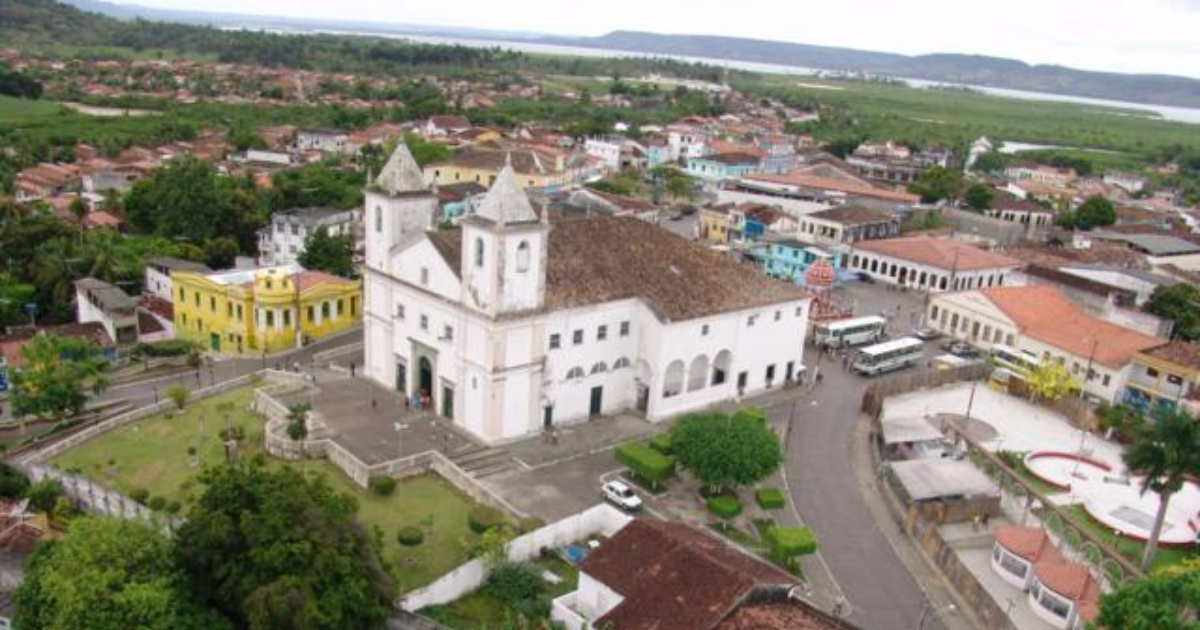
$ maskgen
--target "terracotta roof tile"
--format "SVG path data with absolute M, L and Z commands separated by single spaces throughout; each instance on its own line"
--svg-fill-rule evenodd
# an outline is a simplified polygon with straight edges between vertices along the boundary
M 1039 582 L 1045 587 L 1075 602 L 1098 601 L 1101 592 L 1099 584 L 1093 579 L 1087 566 L 1061 560 L 1055 561 L 1044 561 L 1035 565 L 1035 573 Z
M 856 249 L 948 270 L 966 271 L 999 268 L 1018 267 L 1022 265 L 1021 261 L 1004 255 L 986 251 L 961 240 L 945 238 L 933 238 L 926 236 L 916 236 L 861 242 L 856 245 Z
M 1049 285 L 1029 285 L 1031 286 L 997 287 L 980 290 L 984 296 L 1016 323 L 1022 334 L 1067 351 L 1078 357 L 1088 357 L 1094 351 L 1094 361 L 1111 368 L 1118 368 L 1128 363 L 1134 353 L 1163 344 L 1166 340 L 1142 334 L 1092 316 L 1084 312 L 1054 287 Z
M 706 630 L 715 626 L 730 613 L 753 587 L 763 585 L 791 585 L 795 578 L 748 554 L 732 548 L 725 542 L 685 524 L 639 519 L 633 521 L 588 556 L 580 566 L 580 570 L 614 590 L 625 599 L 593 624 L 597 627 L 607 627 L 613 630 Z
M 298 292 L 303 292 L 320 285 L 329 283 L 334 284 L 353 284 L 354 281 L 324 272 L 320 271 L 304 271 L 294 275 L 294 280 Z
M 1142 351 L 1142 354 L 1165 361 L 1195 369 L 1200 369 L 1200 344 L 1177 341 L 1172 342 Z
M 1060 559 L 1061 557 L 1049 536 L 1043 529 L 1034 527 L 1008 526 L 998 527 L 995 534 L 997 542 L 1006 550 L 1024 559 L 1034 563 L 1044 559 Z

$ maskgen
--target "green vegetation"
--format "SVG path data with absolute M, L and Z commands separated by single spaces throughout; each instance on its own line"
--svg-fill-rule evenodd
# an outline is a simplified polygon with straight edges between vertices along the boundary
M 490 529 L 507 524 L 507 520 L 502 513 L 493 508 L 482 506 L 478 506 L 470 510 L 467 516 L 467 523 L 472 532 L 479 534 L 483 534 Z
M 770 487 L 758 489 L 755 493 L 755 499 L 760 508 L 767 510 L 777 510 L 782 509 L 785 505 L 785 498 L 782 492 L 778 488 Z
M 1142 570 L 1148 570 L 1153 562 L 1171 498 L 1182 489 L 1186 481 L 1200 476 L 1200 426 L 1188 412 L 1180 407 L 1158 406 L 1153 415 L 1153 421 L 1140 426 L 1134 434 L 1130 444 L 1123 453 L 1124 463 L 1132 474 L 1143 477 L 1141 491 L 1158 494 L 1160 503 L 1141 563 Z
M 248 409 L 253 398 L 252 388 L 243 388 L 192 402 L 185 410 L 158 415 L 114 430 L 66 452 L 52 461 L 61 469 L 75 471 L 126 494 L 143 487 L 147 496 L 163 496 L 168 502 L 179 501 L 185 512 L 199 500 L 197 477 L 204 468 L 227 461 L 222 435 L 227 424 L 243 436 L 234 454 L 238 461 L 248 461 L 262 454 L 263 420 Z M 357 521 L 369 529 L 383 531 L 381 555 L 401 592 L 422 586 L 470 558 L 479 537 L 468 525 L 468 514 L 476 505 L 442 479 L 430 474 L 399 480 L 395 493 L 384 497 L 358 487 L 333 466 L 322 460 L 302 462 L 301 468 L 309 478 L 321 477 L 334 491 L 354 497 L 358 504 Z M 415 548 L 402 547 L 392 533 L 405 526 L 419 527 L 425 534 L 425 541 Z M 195 449 L 196 467 L 191 464 L 188 449 Z M 285 465 L 271 461 L 272 467 Z
M 503 630 L 521 626 L 529 630 L 541 630 L 548 623 L 548 601 L 577 589 L 578 570 L 551 551 L 534 560 L 533 564 L 502 565 L 493 570 L 485 586 L 449 604 L 428 607 L 419 612 L 453 630 L 478 630 L 484 628 Z M 541 579 L 541 571 L 551 572 L 561 580 L 556 584 Z
M 147 630 L 205 629 L 220 630 L 232 628 L 228 621 L 198 605 L 191 594 L 186 578 L 172 554 L 172 544 L 163 532 L 147 524 L 119 519 L 81 518 L 72 521 L 66 533 L 53 543 L 41 546 L 28 562 L 25 580 L 16 593 L 17 614 L 14 620 L 18 627 L 29 630 L 66 630 L 72 628 L 88 628 L 94 630 L 118 630 L 140 628 Z
M 174 357 L 186 356 L 197 350 L 196 345 L 188 340 L 178 339 L 173 339 L 148 343 L 138 343 L 133 350 L 133 356 L 141 358 Z
M 1200 559 L 1192 559 L 1175 566 L 1156 571 L 1146 579 L 1126 584 L 1102 597 L 1096 626 L 1111 630 L 1195 630 L 1197 626 L 1196 620 L 1200 607 Z
M 58 420 L 81 413 L 89 395 L 99 394 L 107 387 L 107 380 L 104 374 L 107 365 L 101 356 L 99 348 L 88 342 L 78 339 L 39 334 L 21 348 L 22 369 L 12 374 L 11 404 L 13 413 L 18 417 L 27 415 Z
M 42 95 L 43 87 L 39 82 L 22 73 L 14 71 L 0 64 L 0 95 L 5 95 L 28 99 L 37 99 Z
M 772 473 L 781 465 L 783 456 L 779 438 L 765 426 L 765 417 L 758 414 L 729 415 L 713 412 L 686 415 L 671 428 L 673 449 L 680 464 L 710 490 L 716 492 L 756 483 Z
M 649 447 L 664 455 L 672 455 L 672 448 L 671 437 L 669 433 L 661 433 L 651 438 L 647 443 Z
M 1059 213 L 1055 221 L 1059 226 L 1069 229 L 1090 230 L 1094 228 L 1106 226 L 1114 224 L 1117 219 L 1115 208 L 1112 202 L 1101 196 L 1092 196 L 1077 208 Z
M 956 200 L 962 192 L 962 173 L 957 169 L 936 166 L 922 172 L 909 187 L 909 192 L 920 195 L 922 203 L 932 203 Z
M 815 535 L 808 527 L 782 527 L 776 526 L 768 528 L 766 536 L 772 559 L 778 563 L 790 568 L 795 564 L 795 557 L 815 553 L 817 549 L 817 540 Z
M 378 496 L 391 496 L 395 491 L 397 484 L 396 480 L 389 476 L 374 476 L 369 479 L 368 484 L 369 489 Z
M 1144 555 L 1146 543 L 1115 535 L 1111 528 L 1105 526 L 1094 520 L 1081 504 L 1064 507 L 1079 525 L 1093 537 L 1106 543 L 1130 561 L 1137 563 Z M 1194 557 L 1194 552 L 1173 548 L 1160 548 L 1156 552 L 1152 570 L 1160 570 L 1180 563 L 1186 559 Z
M 331 235 L 325 226 L 320 226 L 306 237 L 304 248 L 297 260 L 307 270 L 322 271 L 346 278 L 353 278 L 357 276 L 353 261 L 354 249 L 351 234 L 347 233 Z
M 404 547 L 411 547 L 419 545 L 424 541 L 424 533 L 420 528 L 413 526 L 402 526 L 397 533 L 397 542 Z
M 1143 307 L 1144 311 L 1173 321 L 1175 325 L 1172 331 L 1172 338 L 1192 342 L 1200 341 L 1200 288 L 1190 283 L 1178 283 L 1168 286 L 1156 287 L 1151 297 Z
M 615 456 L 618 463 L 628 467 L 633 475 L 650 484 L 653 488 L 657 489 L 661 483 L 672 476 L 675 470 L 675 458 L 665 455 L 645 444 L 636 442 L 630 442 L 616 447 Z
M 710 512 L 724 520 L 732 519 L 741 514 L 742 510 L 742 505 L 736 495 L 728 494 L 723 494 L 706 498 L 706 506 Z

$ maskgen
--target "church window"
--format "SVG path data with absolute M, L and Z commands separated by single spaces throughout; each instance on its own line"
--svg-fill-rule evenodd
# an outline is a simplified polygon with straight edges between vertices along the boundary
M 422 267 L 420 271 L 420 281 L 423 286 L 428 285 L 429 281 L 429 269 L 426 267 Z
M 484 263 L 484 244 L 483 239 L 477 237 L 475 241 L 474 254 L 474 263 L 476 267 L 482 267 Z
M 383 228 L 382 208 L 378 205 L 375 210 L 375 231 L 378 233 L 382 232 Z
M 630 367 L 630 359 L 623 357 L 617 359 L 614 363 L 612 367 L 613 370 L 628 368 Z
M 527 272 L 530 267 L 530 246 L 527 241 L 523 241 L 517 246 L 516 267 L 518 272 Z
M 581 345 L 584 340 L 584 330 L 575 330 L 573 333 L 573 345 Z
M 550 349 L 556 349 L 560 348 L 561 344 L 561 339 L 560 335 L 556 333 L 550 335 L 549 344 Z
M 629 335 L 630 327 L 630 321 L 623 321 L 620 325 L 620 336 L 624 337 Z
M 604 362 L 599 362 L 594 364 L 591 370 L 592 375 L 606 373 L 608 370 L 608 368 Z
M 579 367 L 574 367 L 568 372 L 566 376 L 567 380 L 571 380 L 582 379 L 585 375 L 583 369 Z
M 606 340 L 607 336 L 607 325 L 600 325 L 597 330 L 597 340 L 602 341 Z

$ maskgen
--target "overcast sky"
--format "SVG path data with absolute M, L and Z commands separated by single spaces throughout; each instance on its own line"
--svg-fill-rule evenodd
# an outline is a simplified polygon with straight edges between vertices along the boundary
M 301 17 L 364 20 L 407 24 L 440 25 L 595 36 L 615 29 L 738 36 L 911 54 L 946 52 L 991 55 L 1088 69 L 1176 74 L 1200 77 L 1200 0 L 787 0 L 462 0 L 452 1 L 404 0 L 134 0 L 140 4 L 169 8 Z

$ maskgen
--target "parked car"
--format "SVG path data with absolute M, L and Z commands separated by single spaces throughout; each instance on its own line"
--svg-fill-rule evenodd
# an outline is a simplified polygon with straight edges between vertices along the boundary
M 955 356 L 963 358 L 973 359 L 979 357 L 979 351 L 971 345 L 958 341 L 951 341 L 943 345 L 943 349 Z
M 604 499 L 615 505 L 623 510 L 630 512 L 640 510 L 642 506 L 642 501 L 632 489 L 625 482 L 614 480 L 604 484 L 602 488 L 602 495 Z
M 913 336 L 923 341 L 928 341 L 936 339 L 941 336 L 941 332 L 929 326 L 922 326 L 913 331 Z

